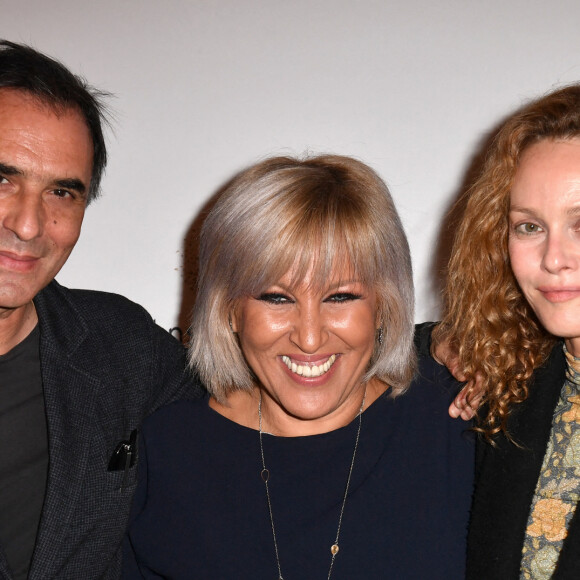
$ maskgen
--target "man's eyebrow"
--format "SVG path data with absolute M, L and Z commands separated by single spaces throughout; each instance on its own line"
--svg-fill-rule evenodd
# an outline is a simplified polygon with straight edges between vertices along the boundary
M 0 162 L 0 174 L 9 176 L 16 175 L 21 175 L 24 173 L 16 167 Z
M 55 187 L 65 189 L 69 189 L 75 191 L 81 195 L 85 195 L 87 188 L 85 184 L 79 179 L 75 178 L 67 178 L 63 179 L 59 179 L 54 181 L 53 183 Z
M 56 188 L 69 189 L 76 192 L 82 196 L 86 195 L 87 187 L 83 181 L 77 178 L 65 178 L 54 180 L 51 185 Z M 18 168 L 0 161 L 0 175 L 9 176 L 20 176 L 25 175 L 24 171 Z

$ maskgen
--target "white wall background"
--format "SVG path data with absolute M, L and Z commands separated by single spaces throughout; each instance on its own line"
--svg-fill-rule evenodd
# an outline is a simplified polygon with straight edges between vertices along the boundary
M 199 209 L 237 171 L 265 155 L 282 153 L 331 152 L 353 155 L 372 165 L 389 184 L 403 220 L 412 249 L 417 293 L 417 321 L 437 317 L 437 297 L 433 290 L 433 258 L 444 213 L 460 191 L 469 166 L 482 141 L 501 119 L 525 100 L 580 78 L 580 2 L 576 0 L 211 0 L 0 0 L 0 37 L 27 43 L 58 58 L 97 87 L 113 92 L 114 132 L 109 134 L 110 161 L 103 185 L 104 196 L 87 210 L 82 237 L 58 279 L 69 286 L 113 290 L 143 304 L 164 328 L 178 324 L 184 286 L 188 294 L 190 265 L 184 263 L 184 239 Z

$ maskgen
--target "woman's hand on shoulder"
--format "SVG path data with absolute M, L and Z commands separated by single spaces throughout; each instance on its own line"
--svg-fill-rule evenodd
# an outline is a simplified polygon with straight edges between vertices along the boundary
M 474 418 L 482 401 L 483 393 L 482 380 L 480 376 L 478 375 L 475 380 L 465 385 L 455 398 L 448 409 L 449 415 L 453 418 L 460 418 L 466 421 L 468 421 Z M 468 392 L 472 382 L 475 385 L 468 402 Z
M 457 395 L 451 404 L 448 411 L 451 418 L 460 418 L 466 421 L 473 419 L 482 401 L 483 395 L 483 377 L 477 373 L 475 379 L 466 383 L 466 384 Z M 458 353 L 453 349 L 447 341 L 436 343 L 432 343 L 431 353 L 436 362 L 446 367 L 456 380 L 462 382 L 466 382 L 466 377 L 459 364 L 459 360 Z

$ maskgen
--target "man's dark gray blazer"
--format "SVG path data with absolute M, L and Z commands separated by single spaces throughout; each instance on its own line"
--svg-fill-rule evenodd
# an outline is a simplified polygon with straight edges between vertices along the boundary
M 133 430 L 138 429 L 143 419 L 159 406 L 179 398 L 199 396 L 201 390 L 185 370 L 184 350 L 176 340 L 156 325 L 144 309 L 120 296 L 90 291 L 71 291 L 53 282 L 34 299 L 40 326 L 40 357 L 49 437 L 49 467 L 46 493 L 29 576 L 29 580 L 118 578 L 120 574 L 121 545 L 136 480 L 136 466 L 128 470 L 108 471 L 109 460 L 120 442 L 128 439 Z M 0 553 L 0 580 L 11 578 L 4 558 Z

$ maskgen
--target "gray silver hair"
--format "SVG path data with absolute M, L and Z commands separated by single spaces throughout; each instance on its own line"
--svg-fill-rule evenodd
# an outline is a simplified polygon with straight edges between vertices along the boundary
M 346 263 L 355 277 L 377 293 L 378 323 L 382 330 L 382 341 L 377 341 L 364 380 L 375 377 L 392 387 L 394 396 L 404 391 L 412 378 L 416 365 L 413 337 L 414 292 L 409 247 L 398 215 L 386 185 L 374 171 L 362 162 L 345 156 L 323 155 L 304 159 L 277 157 L 264 160 L 242 172 L 229 183 L 201 227 L 198 289 L 193 314 L 189 360 L 212 395 L 222 403 L 233 389 L 252 389 L 255 382 L 236 338 L 230 328 L 230 315 L 243 297 L 259 295 L 292 269 L 294 284 L 299 285 L 306 273 L 312 272 L 312 284 L 321 290 L 335 268 Z

